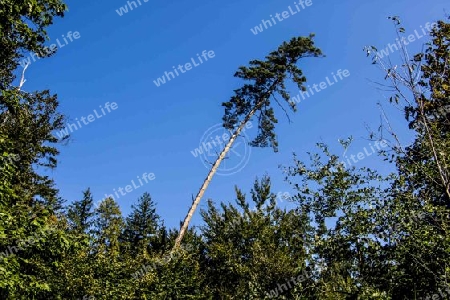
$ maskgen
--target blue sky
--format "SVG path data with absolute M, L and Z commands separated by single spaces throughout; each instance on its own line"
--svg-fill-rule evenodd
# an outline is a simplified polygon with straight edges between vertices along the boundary
M 73 122 L 96 112 L 100 117 L 73 132 L 70 144 L 61 147 L 59 167 L 50 173 L 55 180 L 63 198 L 72 201 L 80 198 L 84 189 L 90 187 L 96 201 L 131 182 L 146 173 L 154 173 L 155 179 L 117 199 L 125 216 L 130 211 L 130 207 L 143 192 L 149 192 L 157 203 L 157 210 L 169 227 L 178 227 L 208 171 L 201 159 L 194 157 L 191 152 L 200 145 L 201 138 L 221 131 L 213 125 L 220 123 L 224 111 L 221 105 L 242 82 L 232 77 L 237 68 L 253 59 L 261 59 L 285 40 L 315 32 L 317 45 L 324 53 L 326 58 L 309 58 L 299 63 L 310 84 L 319 83 L 339 70 L 348 70 L 350 75 L 298 104 L 298 112 L 291 115 L 291 125 L 282 112 L 277 109 L 279 150 L 276 154 L 269 148 L 246 148 L 243 138 L 223 167 L 225 175 L 215 176 L 200 205 L 204 207 L 207 198 L 226 201 L 234 200 L 234 184 L 248 193 L 256 176 L 271 175 L 274 193 L 291 191 L 277 166 L 292 164 L 292 153 L 296 152 L 303 159 L 307 158 L 306 151 L 315 151 L 315 142 L 327 142 L 339 155 L 343 152 L 336 141 L 351 135 L 356 139 L 347 154 L 360 152 L 369 145 L 365 123 L 377 128 L 380 116 L 376 103 L 384 100 L 390 93 L 378 91 L 370 81 L 383 81 L 383 76 L 361 49 L 367 45 L 375 45 L 380 49 L 395 41 L 396 36 L 388 16 L 399 15 L 408 34 L 428 23 L 443 18 L 450 8 L 448 1 L 441 0 L 423 1 L 311 1 L 312 5 L 256 35 L 250 29 L 295 5 L 292 0 L 270 1 L 179 1 L 173 2 L 150 0 L 120 16 L 116 11 L 128 3 L 122 0 L 98 1 L 70 1 L 68 14 L 49 29 L 50 45 L 58 40 L 63 45 L 53 57 L 33 62 L 27 70 L 24 90 L 47 88 L 58 94 L 61 104 L 60 110 Z M 152 82 L 176 65 L 188 63 L 204 51 L 214 51 L 214 57 L 158 87 Z M 369 165 L 388 170 L 386 165 L 372 155 L 358 162 L 358 166 Z M 394 127 L 403 132 L 404 125 L 401 116 L 389 109 Z M 410 44 L 411 53 L 420 50 L 425 38 Z M 79 38 L 63 43 L 68 31 L 79 32 Z M 256 124 L 245 132 L 251 138 L 256 133 Z M 116 102 L 117 108 L 108 112 L 104 106 Z M 229 172 L 244 158 L 245 165 Z M 194 222 L 197 226 L 201 221 L 197 210 Z M 292 88 L 292 97 L 299 92 Z M 398 54 L 394 53 L 391 58 L 398 59 Z

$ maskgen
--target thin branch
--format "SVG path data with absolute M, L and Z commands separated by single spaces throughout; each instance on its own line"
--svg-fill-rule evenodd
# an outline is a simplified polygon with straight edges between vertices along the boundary
M 26 81 L 25 76 L 25 74 L 26 70 L 30 64 L 28 61 L 25 66 L 23 68 L 20 82 L 18 87 L 17 89 L 19 92 Z
M 274 99 L 277 103 L 282 109 L 285 113 L 288 120 L 289 124 L 292 123 L 288 113 L 286 110 L 281 104 L 275 96 L 274 94 L 273 97 Z

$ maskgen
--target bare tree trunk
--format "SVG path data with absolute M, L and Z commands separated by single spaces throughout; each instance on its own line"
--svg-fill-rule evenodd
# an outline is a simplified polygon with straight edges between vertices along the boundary
M 200 189 L 191 206 L 185 218 L 177 238 L 175 241 L 174 250 L 179 247 L 184 236 L 188 228 L 188 226 L 199 203 L 205 191 L 209 185 L 213 177 L 221 163 L 224 158 L 231 148 L 232 145 L 237 138 L 241 132 L 245 125 L 262 105 L 265 100 L 264 98 L 252 111 L 251 110 L 244 120 L 240 125 L 235 131 L 228 142 L 223 149 L 210 170 Z

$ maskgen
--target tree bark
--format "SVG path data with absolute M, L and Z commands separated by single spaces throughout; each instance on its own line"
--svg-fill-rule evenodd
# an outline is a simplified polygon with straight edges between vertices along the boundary
M 224 158 L 231 148 L 232 145 L 241 132 L 245 125 L 256 112 L 258 107 L 255 107 L 247 116 L 244 121 L 242 121 L 240 125 L 233 134 L 228 142 L 223 149 L 213 165 L 202 185 L 190 208 L 181 228 L 178 236 L 175 242 L 174 249 L 179 247 L 195 211 L 205 191 L 209 185 L 213 177 L 221 163 Z
M 262 98 L 263 98 L 248 114 L 235 131 L 226 145 L 219 155 L 209 172 L 202 185 L 189 210 L 184 220 L 183 224 L 177 237 L 174 245 L 173 250 L 177 249 L 180 245 L 183 238 L 188 228 L 188 226 L 199 203 L 205 191 L 209 185 L 220 164 L 224 158 L 231 148 L 232 145 L 241 132 L 245 125 L 261 107 L 274 90 L 279 81 L 280 80 L 276 79 L 270 88 Z

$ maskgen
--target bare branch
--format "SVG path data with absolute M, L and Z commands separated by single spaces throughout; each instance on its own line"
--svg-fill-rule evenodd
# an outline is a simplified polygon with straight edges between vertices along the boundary
M 26 70 L 30 64 L 28 61 L 24 67 L 23 67 L 20 83 L 17 89 L 20 91 L 25 82 L 26 82 L 25 75 Z
M 281 104 L 275 96 L 274 94 L 273 97 L 274 99 L 277 103 L 282 109 L 284 111 L 289 123 L 292 123 L 288 113 L 286 110 Z

